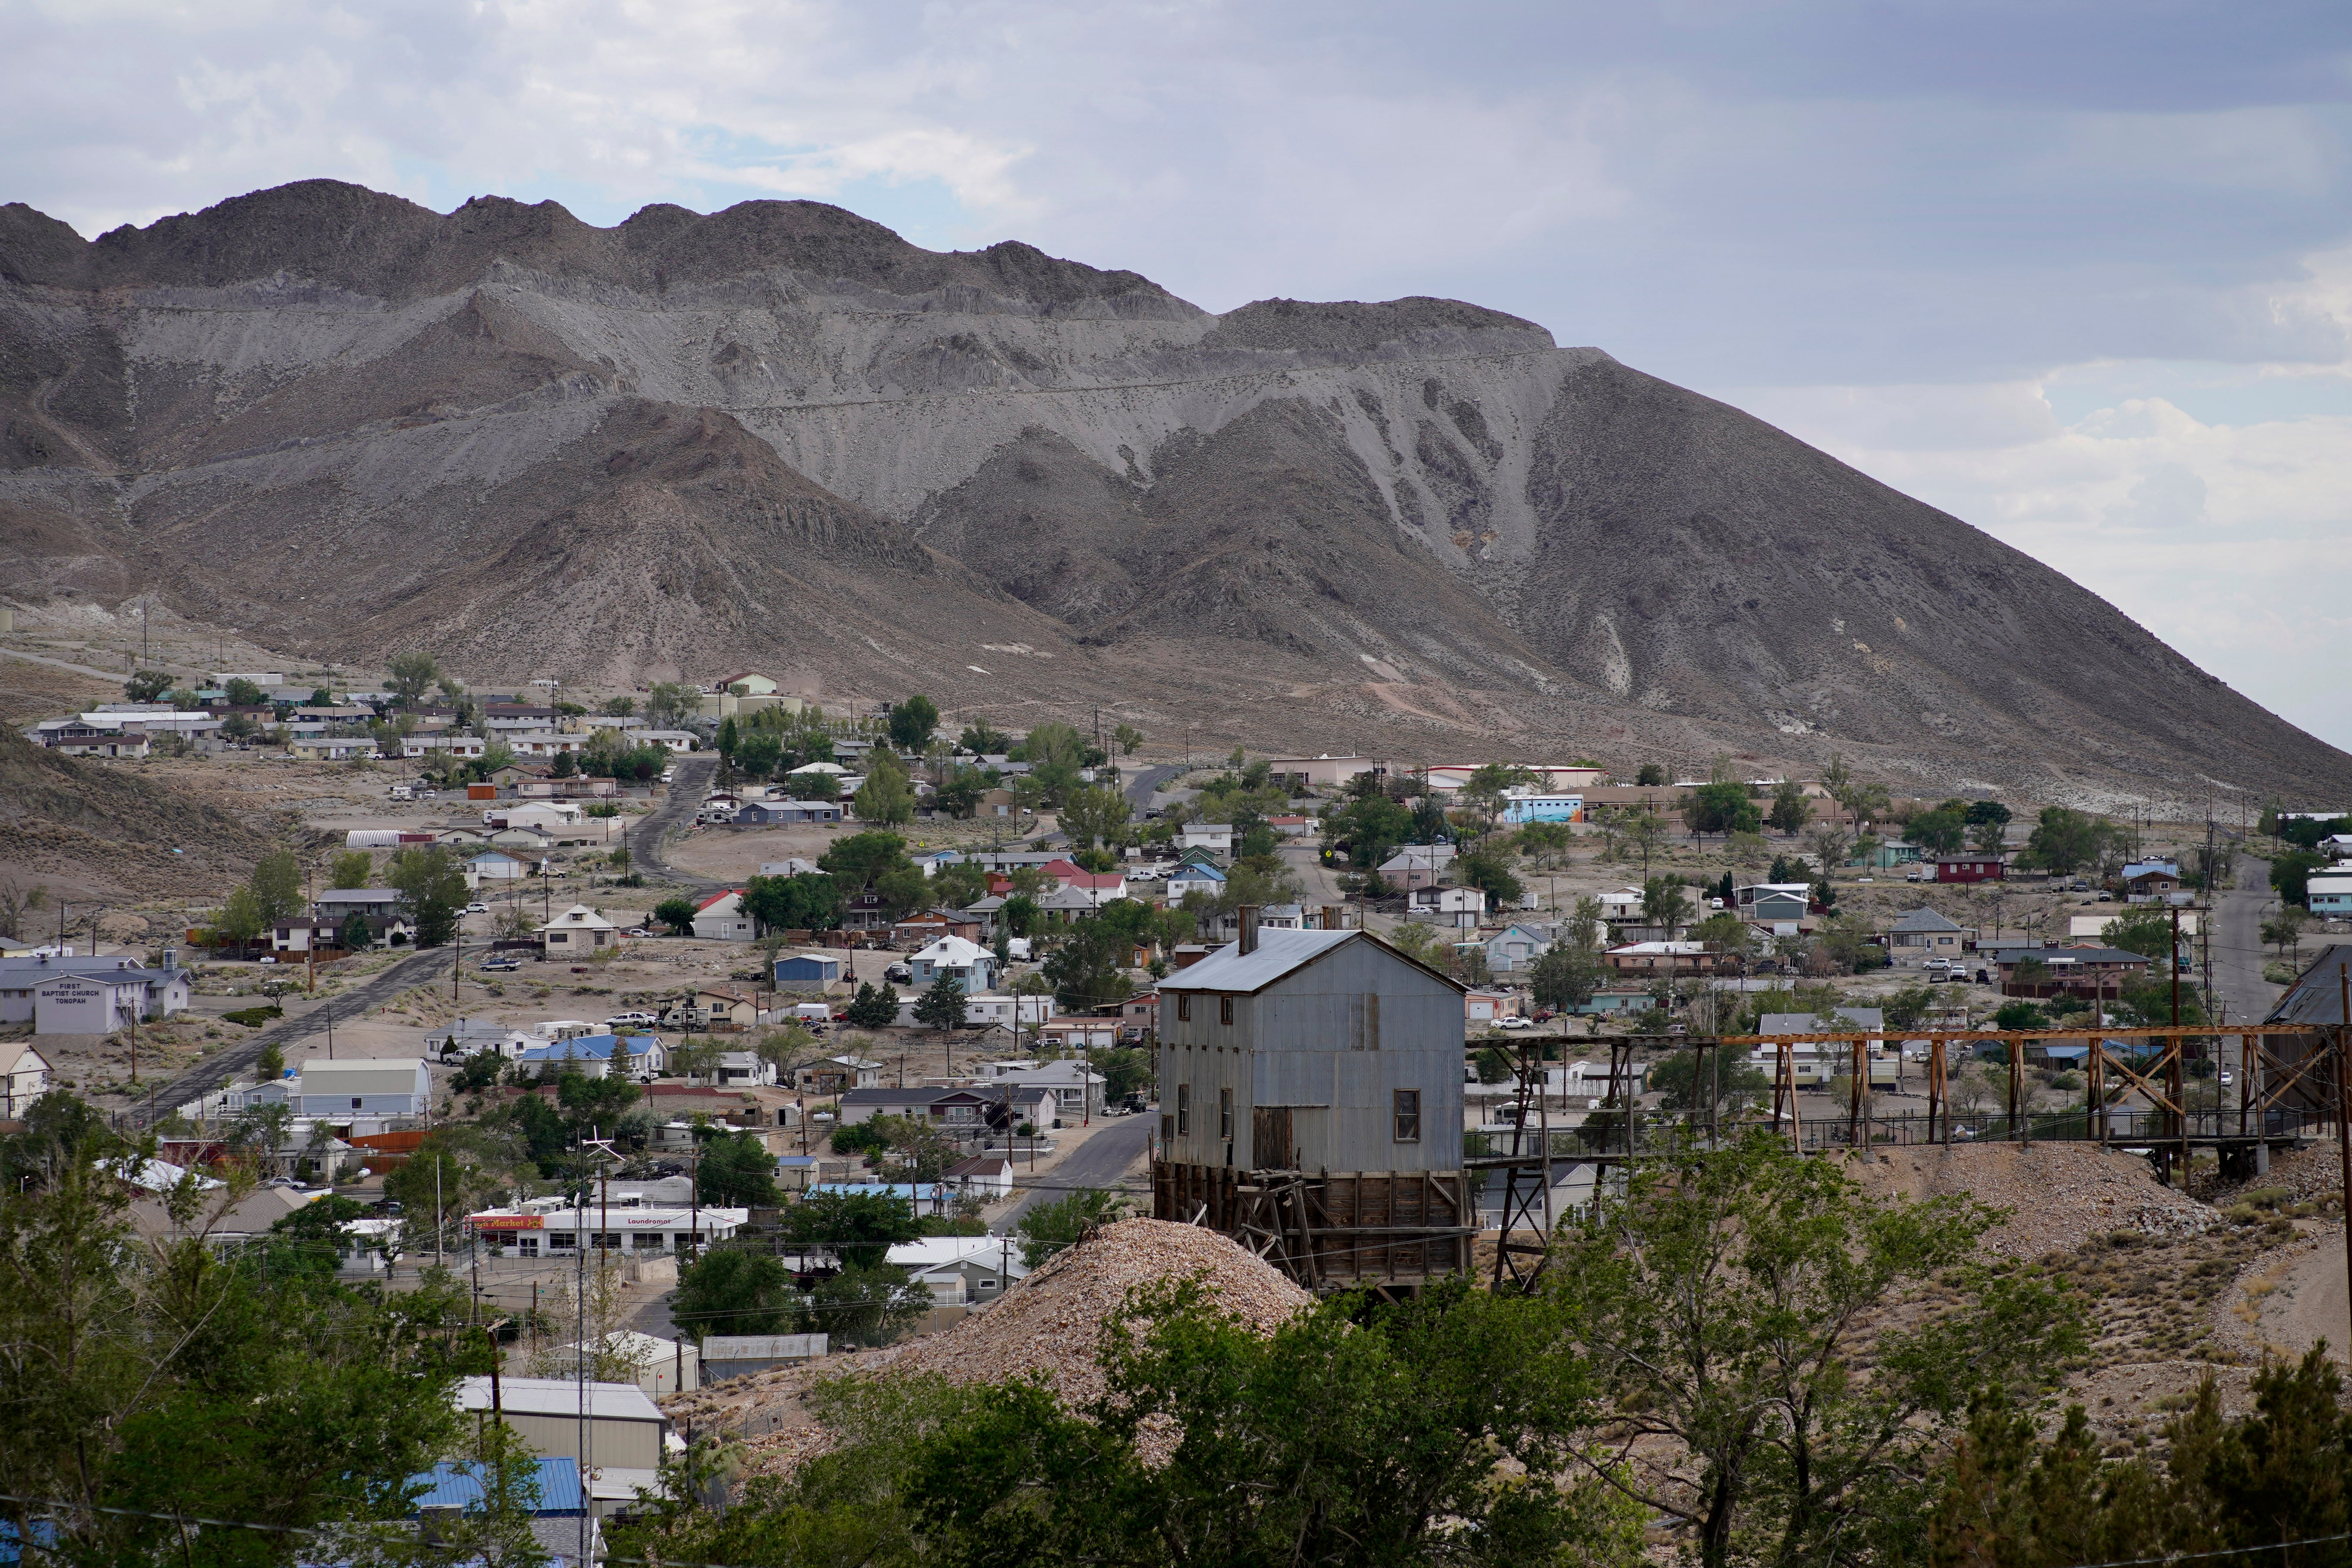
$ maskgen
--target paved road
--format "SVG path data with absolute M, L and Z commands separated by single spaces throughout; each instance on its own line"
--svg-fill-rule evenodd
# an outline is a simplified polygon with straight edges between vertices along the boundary
M 1150 1133 L 1157 1123 L 1156 1113 L 1112 1119 L 1112 1124 L 1093 1134 L 1055 1166 L 1037 1173 L 1034 1185 L 1024 1192 L 993 1227 L 998 1234 L 1011 1233 L 1030 1206 L 1039 1202 L 1057 1202 L 1074 1188 L 1117 1188 L 1128 1169 L 1146 1154 Z M 1016 1192 L 1031 1179 L 1016 1171 Z
M 1124 784 L 1123 790 L 1132 803 L 1139 815 L 1149 806 L 1152 794 L 1167 780 L 1181 775 L 1189 770 L 1180 765 L 1165 764 L 1146 768 L 1136 773 Z
M 178 1078 L 155 1088 L 151 1100 L 156 1115 L 169 1115 L 179 1106 L 225 1086 L 237 1075 L 251 1072 L 267 1045 L 278 1045 L 291 1065 L 300 1060 L 295 1047 L 313 1039 L 325 1041 L 330 1016 L 348 1021 L 385 1004 L 412 986 L 436 982 L 446 984 L 456 955 L 452 948 L 438 948 L 415 952 L 353 988 L 287 1016 L 236 1046 L 221 1051 Z M 134 1124 L 144 1125 L 150 1114 L 144 1102 L 131 1114 Z M 289 979 L 300 971 L 284 971 Z
M 664 803 L 631 828 L 627 837 L 632 869 L 642 874 L 667 878 L 697 888 L 717 885 L 670 866 L 664 854 L 667 832 L 673 826 L 688 821 L 706 797 L 709 782 L 718 766 L 716 755 L 692 755 L 679 759 Z
M 2211 941 L 2213 982 L 2224 1022 L 2252 1022 L 2266 1016 L 2282 990 L 2262 979 L 2262 969 L 2269 955 L 2261 937 L 2261 923 L 2277 906 L 2268 884 L 2268 863 L 2242 854 L 2235 860 L 2234 887 L 2219 893 Z

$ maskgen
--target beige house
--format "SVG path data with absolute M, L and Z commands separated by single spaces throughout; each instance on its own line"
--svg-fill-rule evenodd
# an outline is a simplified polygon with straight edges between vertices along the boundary
M 51 1066 L 42 1055 L 29 1045 L 0 1046 L 0 1118 L 14 1120 L 51 1087 Z
M 586 904 L 576 904 L 538 930 L 547 958 L 592 956 L 594 952 L 618 947 L 620 935 L 614 924 Z

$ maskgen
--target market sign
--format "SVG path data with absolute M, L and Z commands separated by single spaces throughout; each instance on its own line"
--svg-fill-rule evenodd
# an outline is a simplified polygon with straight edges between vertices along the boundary
M 543 1230 L 545 1222 L 542 1215 L 530 1214 L 527 1215 L 479 1215 L 469 1217 L 468 1224 L 478 1231 Z

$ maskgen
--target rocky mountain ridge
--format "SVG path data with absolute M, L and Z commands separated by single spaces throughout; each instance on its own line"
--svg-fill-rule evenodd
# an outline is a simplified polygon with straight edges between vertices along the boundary
M 707 216 L 660 205 L 599 230 L 553 205 L 478 198 L 446 216 L 354 186 L 314 180 L 90 240 L 20 205 L 0 208 L 0 535 L 17 595 L 163 593 L 178 609 L 316 656 L 371 660 L 421 645 L 475 679 L 622 682 L 767 664 L 818 672 L 835 691 L 879 698 L 916 688 L 1008 721 L 1094 709 L 1256 744 L 1469 755 L 1558 751 L 1617 762 L 1730 752 L 1762 767 L 1813 764 L 1838 749 L 1919 790 L 2001 786 L 2038 799 L 2200 801 L 2212 783 L 2265 792 L 2341 791 L 2352 761 L 2232 693 L 2094 595 L 2021 553 L 1736 411 L 1496 311 L 1440 299 L 1317 304 L 1274 299 L 1213 316 L 1132 273 L 1057 260 L 1019 243 L 940 255 L 821 203 L 756 202 Z

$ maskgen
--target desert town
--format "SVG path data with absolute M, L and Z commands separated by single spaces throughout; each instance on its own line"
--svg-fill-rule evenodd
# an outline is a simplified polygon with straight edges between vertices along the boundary
M 2352 819 L 2263 802 L 2256 823 L 2168 823 L 1976 799 L 1902 799 L 1838 766 L 1810 779 L 1573 762 L 1175 754 L 1133 726 L 958 727 L 919 695 L 845 716 L 760 672 L 578 702 L 554 681 L 498 696 L 397 667 L 381 690 L 231 671 L 26 722 L 23 740 L 77 764 L 273 797 L 281 843 L 217 898 L 89 899 L 63 879 L 14 883 L 0 987 L 11 1126 L 62 1091 L 145 1139 L 130 1215 L 159 1244 L 198 1223 L 209 1247 L 264 1246 L 292 1226 L 331 1249 L 339 1276 L 399 1289 L 446 1275 L 515 1331 L 499 1398 L 590 1516 L 625 1521 L 696 1435 L 740 1445 L 753 1473 L 788 1474 L 829 1441 L 810 1396 L 836 1364 L 907 1364 L 968 1380 L 1046 1370 L 1072 1397 L 1100 1394 L 1044 1326 L 1092 1335 L 1129 1289 L 1195 1262 L 1265 1323 L 1334 1290 L 1402 1292 L 1452 1276 L 1529 1290 L 1553 1264 L 1549 1236 L 1654 1161 L 1760 1131 L 1799 1154 L 1847 1159 L 1864 1189 L 1921 1198 L 1961 1189 L 2010 1205 L 1983 1245 L 2031 1260 L 2123 1245 L 2161 1247 L 2201 1286 L 2187 1310 L 2115 1321 L 2075 1384 L 2102 1390 L 2101 1428 L 2127 1441 L 2209 1366 L 2229 1367 L 2326 1338 L 2342 1296 L 2335 1118 L 2324 1067 L 2346 951 L 2325 942 L 2352 884 Z M 566 1414 L 584 1366 L 609 1405 L 583 1431 Z M 782 1266 L 764 1287 L 709 1276 L 739 1257 Z

